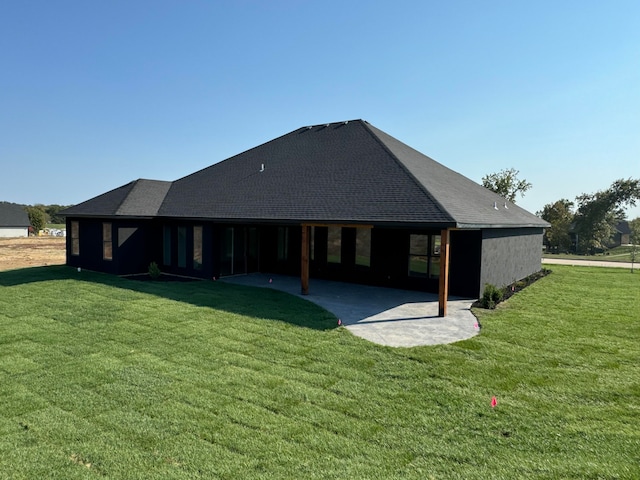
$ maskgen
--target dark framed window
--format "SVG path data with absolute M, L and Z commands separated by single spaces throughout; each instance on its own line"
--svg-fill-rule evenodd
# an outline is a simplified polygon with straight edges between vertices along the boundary
M 80 253 L 79 225 L 79 221 L 71 221 L 71 254 L 74 256 L 78 256 Z
M 410 238 L 408 274 L 412 277 L 419 277 L 435 279 L 439 278 L 440 268 L 440 245 L 441 239 L 440 235 L 411 234 Z
M 113 260 L 113 252 L 112 229 L 112 224 L 109 222 L 105 222 L 102 224 L 103 238 L 103 260 Z
M 178 249 L 178 267 L 182 268 L 186 268 L 187 264 L 187 240 L 186 227 L 178 227 L 177 231 L 178 233 L 177 243 Z
M 342 227 L 332 226 L 328 226 L 327 253 L 327 263 L 333 263 L 340 264 L 342 259 L 341 260 L 342 252 Z
M 430 235 L 430 245 L 429 268 L 429 278 L 435 279 L 440 277 L 440 265 L 441 235 Z
M 289 229 L 288 227 L 287 227 L 278 227 L 278 261 L 286 261 L 288 258 Z
M 171 264 L 172 235 L 172 231 L 171 227 L 165 225 L 163 228 L 163 264 L 166 266 L 170 266 Z
M 117 243 L 118 247 L 122 247 L 137 231 L 137 228 L 133 227 L 119 227 L 117 235 Z
M 310 245 L 310 260 L 313 261 L 315 260 L 315 226 L 311 226 L 309 230 L 309 234 L 310 238 L 309 237 Z
M 202 244 L 203 242 L 203 226 L 193 226 L 193 268 L 197 270 L 202 270 L 203 254 Z
M 356 228 L 356 245 L 355 252 L 356 256 L 355 261 L 356 265 L 363 267 L 371 267 L 371 228 Z

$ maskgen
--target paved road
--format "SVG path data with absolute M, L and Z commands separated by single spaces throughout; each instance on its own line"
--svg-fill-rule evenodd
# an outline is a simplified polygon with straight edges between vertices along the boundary
M 592 266 L 605 267 L 624 268 L 631 269 L 633 265 L 629 262 L 596 261 L 590 260 L 584 260 L 552 258 L 542 258 L 542 263 L 545 264 L 571 265 L 574 266 Z M 634 263 L 634 269 L 640 270 L 640 263 Z

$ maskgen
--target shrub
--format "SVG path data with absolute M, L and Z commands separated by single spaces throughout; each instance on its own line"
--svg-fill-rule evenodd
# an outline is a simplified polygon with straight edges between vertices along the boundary
M 491 284 L 486 284 L 480 303 L 483 308 L 491 309 L 495 309 L 496 305 L 503 299 L 504 295 L 503 289 L 498 288 Z
M 161 273 L 161 271 L 156 262 L 151 262 L 148 269 L 148 273 L 150 277 L 154 280 L 156 280 L 160 277 Z

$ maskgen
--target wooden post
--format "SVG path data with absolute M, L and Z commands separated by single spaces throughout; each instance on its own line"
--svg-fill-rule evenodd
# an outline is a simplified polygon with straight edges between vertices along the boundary
M 309 285 L 309 269 L 310 233 L 310 227 L 307 225 L 302 225 L 301 267 L 301 291 L 302 295 L 308 295 Z
M 449 282 L 449 262 L 450 252 L 449 230 L 444 228 L 441 232 L 440 269 L 439 284 L 439 317 L 445 317 L 447 313 L 447 305 Z

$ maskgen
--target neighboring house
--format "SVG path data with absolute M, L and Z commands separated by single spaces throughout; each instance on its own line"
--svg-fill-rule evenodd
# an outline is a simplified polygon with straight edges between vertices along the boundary
M 0 202 L 0 237 L 6 238 L 9 237 L 27 237 L 30 224 L 28 214 L 22 206 L 16 204 L 4 202 Z
M 613 248 L 625 245 L 631 245 L 631 228 L 628 221 L 624 221 L 619 221 L 615 227 L 614 227 L 612 235 L 607 243 L 606 248 Z M 575 223 L 571 223 L 569 234 L 572 245 L 572 250 L 577 253 L 578 250 L 578 235 L 575 230 Z M 603 252 L 605 248 L 595 249 L 595 253 Z
M 260 272 L 300 275 L 303 294 L 307 291 L 309 277 L 440 292 L 441 315 L 446 313 L 447 294 L 478 298 L 487 283 L 502 287 L 540 270 L 543 227 L 548 223 L 461 175 L 449 169 L 362 120 L 304 127 L 175 181 L 137 180 L 63 211 L 67 222 L 67 265 L 123 275 L 145 272 L 154 260 L 163 272 L 205 278 Z
M 614 233 L 611 240 L 611 248 L 623 245 L 628 245 L 632 242 L 630 241 L 631 233 L 631 229 L 628 221 L 621 221 L 616 225 Z

